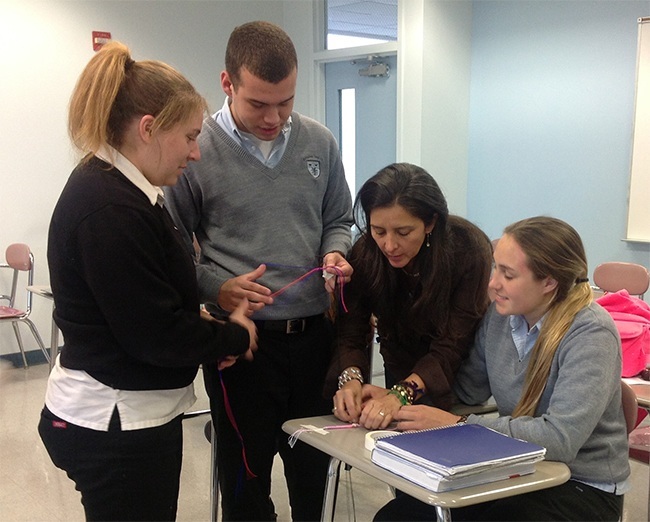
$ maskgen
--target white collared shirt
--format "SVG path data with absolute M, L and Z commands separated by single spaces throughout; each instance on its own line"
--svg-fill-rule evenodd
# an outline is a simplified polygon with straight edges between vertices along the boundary
M 112 165 L 123 174 L 126 178 L 146 195 L 150 201 L 153 206 L 159 201 L 158 197 L 164 197 L 164 193 L 161 187 L 153 186 L 137 167 L 123 155 L 115 149 L 109 146 L 99 148 L 96 157 Z

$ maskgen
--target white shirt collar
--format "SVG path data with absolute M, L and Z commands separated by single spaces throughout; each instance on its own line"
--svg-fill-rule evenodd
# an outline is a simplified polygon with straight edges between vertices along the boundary
M 159 198 L 164 198 L 164 191 L 159 187 L 152 185 L 136 166 L 117 150 L 110 146 L 101 146 L 95 155 L 100 159 L 112 165 L 118 170 L 132 183 L 145 194 L 150 201 L 152 205 L 158 204 Z

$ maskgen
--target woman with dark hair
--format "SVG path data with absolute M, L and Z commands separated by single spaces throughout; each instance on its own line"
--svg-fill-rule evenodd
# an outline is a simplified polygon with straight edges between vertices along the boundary
M 480 424 L 510 436 L 535 443 L 546 448 L 546 459 L 565 462 L 571 470 L 571 480 L 559 486 L 451 511 L 452 519 L 477 521 L 600 520 L 620 520 L 624 495 L 628 488 L 629 468 L 626 425 L 621 403 L 621 350 L 619 336 L 611 316 L 593 300 L 592 291 L 588 283 L 586 255 L 579 235 L 570 225 L 558 219 L 547 217 L 534 217 L 507 226 L 494 251 L 495 268 L 489 284 L 494 300 L 478 331 L 472 351 L 456 376 L 454 391 L 464 404 L 478 404 L 493 396 L 498 407 L 498 417 L 473 415 L 459 417 L 443 410 L 424 406 L 407 406 L 396 414 L 397 428 L 402 430 L 425 429 L 463 422 Z M 401 495 L 381 509 L 374 520 L 435 520 L 435 509 L 409 496 Z
M 491 263 L 491 242 L 481 230 L 463 218 L 449 215 L 445 198 L 437 183 L 423 168 L 410 164 L 403 163 L 387 166 L 366 182 L 359 191 L 354 205 L 355 221 L 361 233 L 350 254 L 350 262 L 355 270 L 355 276 L 345 288 L 345 302 L 349 311 L 337 316 L 337 335 L 325 393 L 334 395 L 334 413 L 341 420 L 359 422 L 368 428 L 381 428 L 389 424 L 402 406 L 416 402 L 447 408 L 451 405 L 451 386 L 454 375 L 467 354 L 476 328 L 488 305 L 487 288 Z M 374 315 L 386 372 L 386 388 L 366 385 L 370 376 L 369 339 L 372 334 L 371 319 Z

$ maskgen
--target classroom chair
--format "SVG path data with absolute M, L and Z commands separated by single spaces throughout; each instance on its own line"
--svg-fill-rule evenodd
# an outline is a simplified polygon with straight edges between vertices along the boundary
M 593 273 L 593 281 L 596 287 L 606 293 L 615 292 L 622 290 L 627 290 L 630 295 L 637 296 L 642 299 L 650 284 L 650 275 L 645 267 L 639 264 L 622 262 L 606 262 L 597 266 Z
M 639 419 L 639 408 L 636 395 L 631 387 L 625 382 L 621 380 L 622 398 L 622 406 L 626 422 L 628 437 L 631 435 L 642 419 Z M 650 451 L 647 446 L 643 445 L 635 444 L 630 443 L 629 452 L 629 457 L 634 460 L 648 464 L 650 461 Z
M 5 253 L 6 263 L 0 263 L 0 268 L 13 270 L 11 290 L 9 295 L 0 295 L 0 300 L 6 300 L 9 304 L 0 306 L 0 323 L 11 323 L 21 352 L 24 368 L 28 368 L 24 347 L 18 325 L 22 322 L 29 327 L 37 343 L 49 363 L 50 358 L 39 333 L 35 325 L 29 318 L 32 308 L 32 293 L 27 287 L 33 284 L 34 268 L 34 257 L 28 245 L 21 243 L 15 243 L 8 246 Z M 25 309 L 15 308 L 17 304 L 16 299 L 18 288 L 19 275 L 22 271 L 27 273 L 27 283 L 25 287 L 27 292 Z

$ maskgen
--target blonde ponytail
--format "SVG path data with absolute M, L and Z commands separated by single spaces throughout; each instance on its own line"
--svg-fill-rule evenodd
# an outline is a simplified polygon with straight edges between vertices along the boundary
M 566 334 L 578 313 L 584 308 L 590 305 L 593 300 L 593 294 L 591 288 L 588 284 L 578 283 L 570 290 L 567 298 L 560 302 L 556 302 L 550 309 L 543 324 L 538 338 L 533 348 L 530 362 L 525 379 L 524 390 L 519 402 L 512 413 L 512 417 L 527 416 L 533 416 L 546 386 L 553 358 L 556 351 L 561 341 Z

